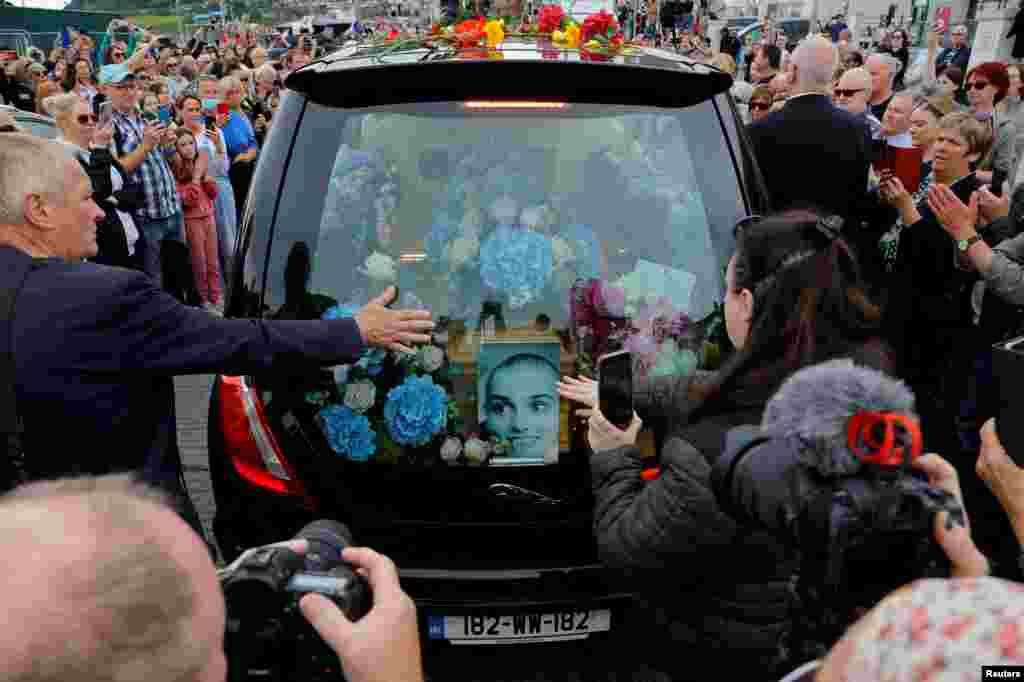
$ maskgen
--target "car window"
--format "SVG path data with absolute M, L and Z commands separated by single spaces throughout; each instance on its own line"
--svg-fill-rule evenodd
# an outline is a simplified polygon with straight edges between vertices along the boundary
M 333 309 L 358 307 L 392 283 L 400 287 L 400 307 L 428 307 L 452 333 L 464 336 L 463 355 L 476 353 L 473 339 L 506 335 L 546 335 L 563 339 L 562 372 L 591 371 L 599 354 L 626 347 L 648 367 L 662 372 L 693 371 L 692 325 L 712 314 L 722 299 L 724 268 L 733 247 L 733 225 L 746 213 L 732 157 L 712 101 L 681 110 L 569 103 L 562 108 L 515 109 L 498 102 L 449 102 L 344 110 L 307 102 L 277 206 L 264 301 L 273 317 L 315 317 Z M 468 397 L 473 388 L 455 386 L 457 402 Z

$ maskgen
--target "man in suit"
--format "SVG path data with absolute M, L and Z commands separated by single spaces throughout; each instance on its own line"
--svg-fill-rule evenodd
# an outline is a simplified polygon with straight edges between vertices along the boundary
M 764 175 L 773 207 L 777 210 L 799 207 L 813 207 L 830 214 L 840 215 L 845 219 L 858 220 L 866 197 L 871 146 L 868 128 L 858 116 L 832 106 L 827 93 L 837 60 L 836 49 L 825 37 L 811 36 L 799 45 L 793 55 L 793 93 L 781 110 L 748 127 L 756 158 Z
M 330 366 L 357 359 L 369 345 L 407 353 L 411 344 L 428 342 L 433 323 L 427 311 L 393 311 L 385 307 L 396 296 L 393 289 L 366 305 L 352 319 L 297 321 L 223 319 L 179 303 L 142 272 L 83 262 L 97 253 L 96 228 L 105 213 L 95 204 L 90 179 L 61 144 L 27 135 L 10 134 L 0 146 L 0 287 L 18 291 L 12 328 L 0 321 L 0 361 L 9 338 L 14 358 L 17 411 L 25 424 L 23 440 L 29 479 L 128 471 L 178 497 L 184 517 L 202 532 L 181 483 L 181 465 L 177 446 L 173 376 L 201 373 L 260 374 L 273 368 Z

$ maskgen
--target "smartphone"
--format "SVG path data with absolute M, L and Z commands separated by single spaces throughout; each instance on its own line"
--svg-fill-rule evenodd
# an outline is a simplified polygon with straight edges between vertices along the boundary
M 167 107 L 161 107 L 158 112 L 158 116 L 160 123 L 167 124 L 171 122 L 171 113 Z
M 97 128 L 102 129 L 110 125 L 112 120 L 112 101 L 104 101 L 99 104 L 97 115 Z
M 230 111 L 229 105 L 225 102 L 219 102 L 216 109 L 216 115 L 221 116 L 228 115 Z
M 632 370 L 632 357 L 630 351 L 619 351 L 598 357 L 598 394 L 600 411 L 610 423 L 623 430 L 627 429 L 632 421 L 634 412 Z

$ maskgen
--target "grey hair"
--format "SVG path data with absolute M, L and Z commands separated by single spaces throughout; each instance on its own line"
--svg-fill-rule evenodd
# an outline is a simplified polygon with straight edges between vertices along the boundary
M 869 58 L 875 58 L 887 67 L 889 74 L 889 85 L 892 86 L 897 76 L 902 68 L 902 63 L 899 59 L 892 55 L 887 53 L 873 53 Z
M 914 417 L 914 396 L 907 385 L 876 370 L 856 365 L 849 359 L 838 359 L 800 369 L 784 382 L 767 404 L 762 419 L 762 430 L 767 436 L 794 440 L 798 445 L 802 461 L 826 476 L 855 474 L 863 464 L 847 447 L 848 421 L 859 411 L 889 412 Z
M 847 71 L 842 75 L 847 76 L 853 75 L 861 79 L 865 84 L 865 90 L 869 99 L 871 97 L 873 86 L 871 75 L 864 67 L 856 67 Z
M 67 186 L 66 174 L 63 170 L 71 159 L 64 145 L 27 134 L 5 134 L 0 149 L 0 225 L 12 226 L 25 224 L 25 201 L 28 196 L 34 194 L 64 194 Z
M 43 626 L 48 637 L 28 633 L 26 645 L 19 652 L 5 652 L 8 667 L 15 668 L 4 677 L 5 682 L 66 682 L 70 680 L 101 680 L 105 682 L 127 682 L 148 679 L 182 682 L 197 679 L 214 643 L 198 640 L 192 627 L 199 600 L 194 579 L 171 549 L 173 541 L 157 522 L 161 514 L 171 514 L 169 497 L 124 475 L 34 482 L 0 498 L 0 545 L 19 548 L 57 566 L 64 580 L 52 581 L 47 598 L 59 605 L 47 614 L 45 608 L 29 633 L 39 633 Z M 0 561 L 7 576 L 20 570 L 14 563 L 24 558 L 17 553 Z M 47 526 L 61 530 L 66 523 L 77 531 L 77 536 L 45 532 Z
M 810 36 L 801 42 L 795 50 L 791 59 L 798 70 L 798 77 L 797 90 L 825 92 L 832 80 L 838 61 L 838 52 L 833 44 L 828 40 L 820 36 Z M 827 60 L 823 58 L 826 53 L 830 56 Z
M 218 86 L 218 92 L 223 96 L 228 89 L 242 89 L 241 81 L 237 77 L 231 76 L 226 76 L 219 81 Z
M 76 105 L 83 101 L 81 96 L 75 93 L 65 93 L 45 98 L 42 103 L 45 112 L 57 120 L 70 116 Z

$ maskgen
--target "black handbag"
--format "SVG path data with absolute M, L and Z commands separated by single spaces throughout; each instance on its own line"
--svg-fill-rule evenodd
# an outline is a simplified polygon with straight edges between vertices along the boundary
M 29 480 L 23 441 L 24 425 L 17 409 L 15 394 L 15 365 L 13 351 L 13 324 L 17 298 L 34 266 L 31 256 L 23 255 L 15 261 L 13 270 L 9 272 L 13 285 L 0 290 L 0 380 L 0 430 L 6 451 L 0 462 L 0 492 L 6 492 Z

